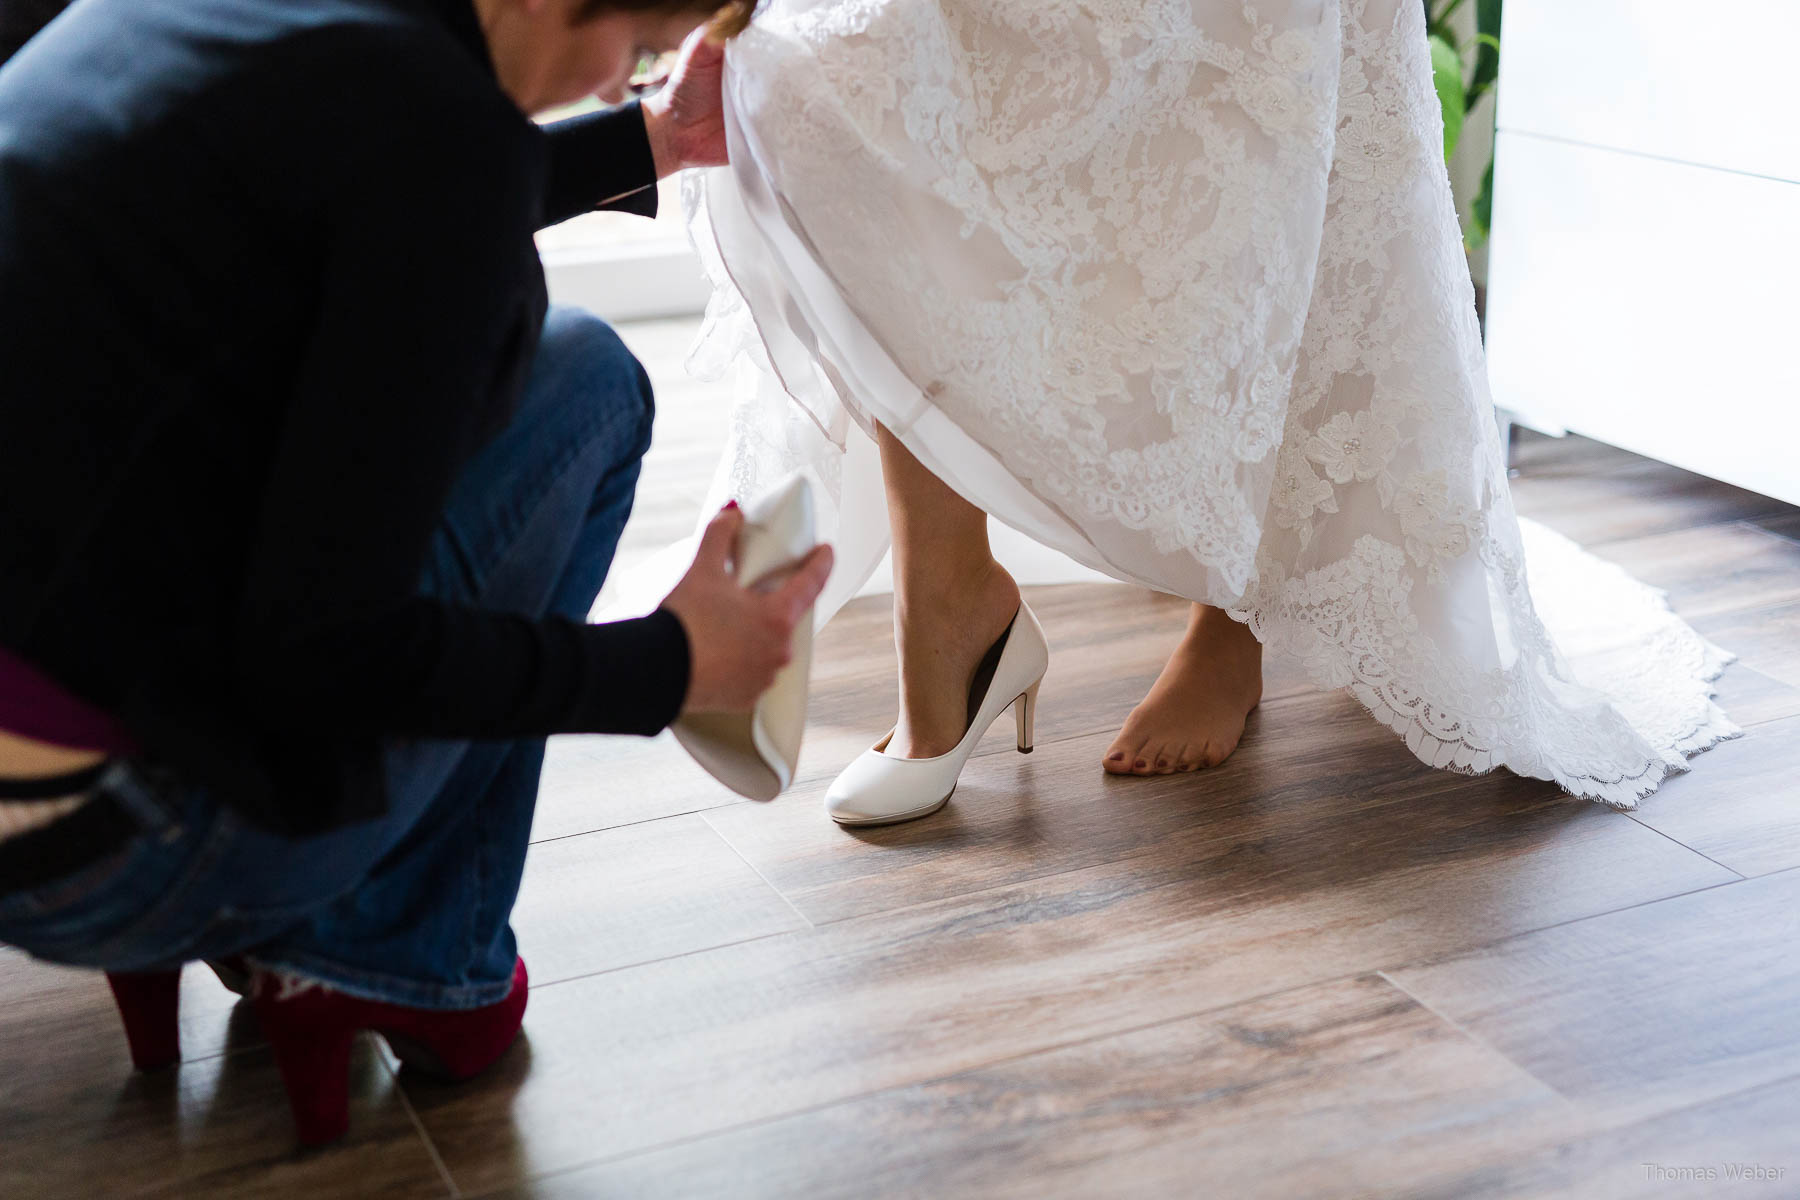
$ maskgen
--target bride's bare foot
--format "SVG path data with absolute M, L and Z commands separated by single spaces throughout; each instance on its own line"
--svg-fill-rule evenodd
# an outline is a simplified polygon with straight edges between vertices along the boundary
M 1006 630 L 1019 608 L 1020 596 L 1016 582 L 1000 565 L 991 562 L 980 569 L 949 572 L 913 586 L 901 581 L 896 592 L 895 629 L 899 659 L 900 718 L 885 752 L 893 757 L 926 758 L 948 753 L 962 740 L 968 725 L 968 691 L 979 661 Z
M 1185 636 L 1144 700 L 1133 710 L 1103 759 L 1104 770 L 1116 774 L 1157 775 L 1219 765 L 1238 746 L 1248 713 L 1260 702 L 1262 646 L 1247 626 L 1233 620 L 1221 609 L 1195 604 Z

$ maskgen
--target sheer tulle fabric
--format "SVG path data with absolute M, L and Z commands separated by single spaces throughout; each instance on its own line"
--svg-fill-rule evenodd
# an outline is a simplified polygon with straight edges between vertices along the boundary
M 705 375 L 737 369 L 740 389 L 718 490 L 752 495 L 798 467 L 813 473 L 842 565 L 820 612 L 830 615 L 886 551 L 886 518 L 870 431 L 879 421 L 957 491 L 1018 530 L 1108 575 L 1229 609 L 1275 651 L 1299 657 L 1320 685 L 1348 688 L 1429 765 L 1473 773 L 1501 766 L 1628 808 L 1695 752 L 1738 731 L 1710 697 L 1728 656 L 1674 617 L 1660 594 L 1513 513 L 1442 150 L 1441 128 L 1417 0 L 938 0 L 774 0 L 730 50 L 727 91 L 733 166 L 691 179 L 687 202 L 717 292 L 692 366 Z

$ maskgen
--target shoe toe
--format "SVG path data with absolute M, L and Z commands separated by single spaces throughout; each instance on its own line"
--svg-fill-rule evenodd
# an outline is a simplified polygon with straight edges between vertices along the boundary
M 926 815 L 940 807 L 955 783 L 955 767 L 945 773 L 942 763 L 934 760 L 893 759 L 872 750 L 864 752 L 839 775 L 828 790 L 823 804 L 828 817 L 841 824 L 881 824 Z
M 879 787 L 879 764 L 870 764 L 867 759 L 881 757 L 871 752 L 866 752 L 848 766 L 832 783 L 825 796 L 824 807 L 828 816 L 841 823 L 855 823 L 881 819 L 884 815 L 886 789 Z

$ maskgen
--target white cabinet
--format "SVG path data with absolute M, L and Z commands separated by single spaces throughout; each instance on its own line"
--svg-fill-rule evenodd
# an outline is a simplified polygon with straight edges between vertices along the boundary
M 1583 434 L 1794 503 L 1800 503 L 1800 122 L 1781 93 L 1792 91 L 1783 61 L 1800 41 L 1800 4 L 1793 0 L 1745 0 L 1726 11 L 1669 0 L 1512 0 L 1506 11 L 1487 316 L 1489 365 L 1495 400 L 1528 425 Z

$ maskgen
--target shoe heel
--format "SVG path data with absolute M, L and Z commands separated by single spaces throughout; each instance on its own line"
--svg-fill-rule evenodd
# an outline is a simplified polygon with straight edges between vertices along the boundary
M 139 1070 L 150 1070 L 180 1062 L 178 1008 L 180 989 L 180 972 L 178 968 L 170 971 L 143 973 L 105 973 L 120 1014 L 134 1065 Z
M 357 1030 L 353 1025 L 339 1022 L 328 1009 L 315 1008 L 312 1012 L 283 1011 L 289 1007 L 260 994 L 256 996 L 257 1013 L 286 1089 L 299 1142 L 304 1147 L 319 1146 L 342 1137 L 347 1130 L 350 1058 Z
M 1014 705 L 1017 734 L 1017 747 L 1020 753 L 1031 753 L 1034 748 L 1034 724 L 1036 704 L 1041 680 L 1019 696 Z

